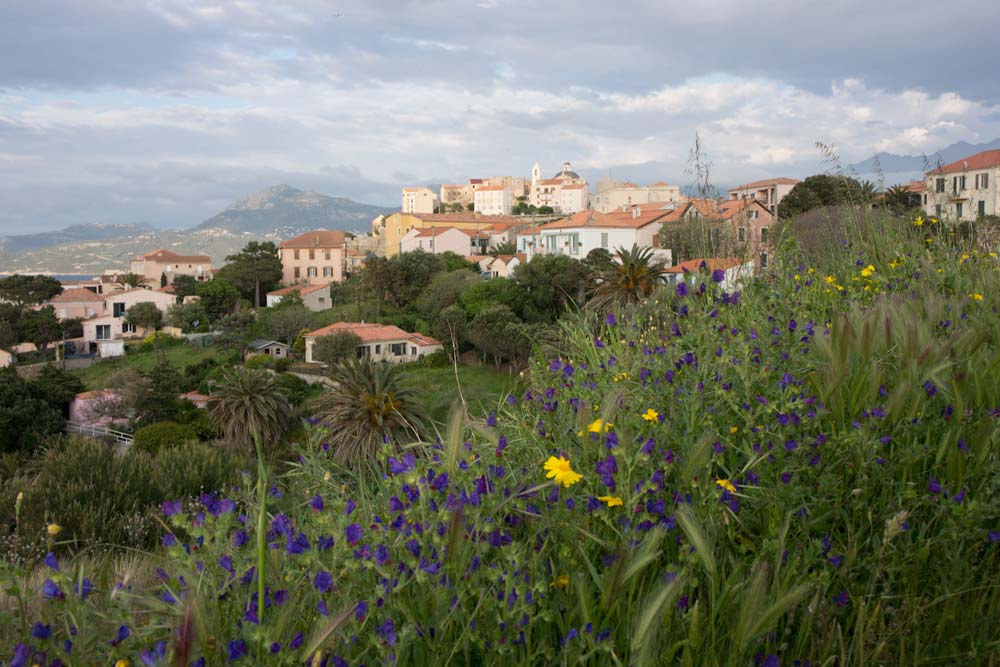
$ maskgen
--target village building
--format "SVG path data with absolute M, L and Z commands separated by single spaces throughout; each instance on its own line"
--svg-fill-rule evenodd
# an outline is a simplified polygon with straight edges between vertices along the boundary
M 285 286 L 302 285 L 321 285 L 343 281 L 345 268 L 346 240 L 345 232 L 338 230 L 318 230 L 305 233 L 281 242 L 278 249 L 283 271 L 282 279 Z
M 348 331 L 355 334 L 360 340 L 357 350 L 357 357 L 369 357 L 373 360 L 394 363 L 410 362 L 434 352 L 443 350 L 442 344 L 434 338 L 416 333 L 409 333 L 395 326 L 372 323 L 359 323 L 339 322 L 311 332 L 304 335 L 305 347 L 305 359 L 307 363 L 317 363 L 313 357 L 314 345 L 319 338 L 341 331 Z
M 603 213 L 627 209 L 635 205 L 645 206 L 654 204 L 683 203 L 687 199 L 681 195 L 679 186 L 659 182 L 645 186 L 640 186 L 630 182 L 613 180 L 608 176 L 598 181 L 596 194 L 593 198 L 593 209 Z
M 128 337 L 145 335 L 150 333 L 129 323 L 125 320 L 127 310 L 138 303 L 151 302 L 165 315 L 170 307 L 176 303 L 176 296 L 166 291 L 140 288 L 104 295 L 104 307 L 101 314 L 83 321 L 83 340 L 91 344 L 118 340 Z
M 316 285 L 295 285 L 268 292 L 266 296 L 266 306 L 272 308 L 278 305 L 287 296 L 294 293 L 300 297 L 304 306 L 310 310 L 316 312 L 328 309 L 331 303 L 330 296 L 330 288 L 328 284 L 320 284 Z
M 87 319 L 104 313 L 105 305 L 105 297 L 89 289 L 81 287 L 70 287 L 43 304 L 53 307 L 56 317 L 61 320 L 80 318 Z
M 772 215 L 776 215 L 778 205 L 782 198 L 790 192 L 799 180 L 791 178 L 780 177 L 756 181 L 751 183 L 740 185 L 727 191 L 730 200 L 753 200 L 764 206 Z
M 283 359 L 288 357 L 290 348 L 287 344 L 272 340 L 257 339 L 249 342 L 244 353 L 244 359 L 259 355 L 268 356 L 277 359 Z
M 926 173 L 926 190 L 921 194 L 924 213 L 942 220 L 952 222 L 971 221 L 986 216 L 1000 215 L 1000 189 L 997 184 L 1000 177 L 1000 150 L 989 150 L 949 163 Z
M 405 187 L 402 189 L 401 210 L 406 213 L 432 213 L 436 212 L 438 205 L 438 197 L 431 189 L 424 187 Z
M 167 284 L 172 284 L 176 276 L 181 275 L 191 276 L 198 281 L 210 280 L 213 274 L 210 257 L 206 255 L 180 255 L 165 249 L 159 249 L 131 259 L 129 272 L 144 277 L 147 284 L 152 285 L 160 285 L 164 276 Z
M 510 216 L 487 216 L 474 212 L 442 214 L 409 214 L 398 212 L 385 217 L 378 232 L 380 240 L 380 249 L 383 256 L 390 258 L 402 252 L 402 237 L 413 228 L 423 229 L 452 227 L 474 231 L 478 234 L 484 230 L 494 229 L 497 224 L 519 225 L 524 223 L 518 218 Z M 470 253 L 464 251 L 463 255 Z

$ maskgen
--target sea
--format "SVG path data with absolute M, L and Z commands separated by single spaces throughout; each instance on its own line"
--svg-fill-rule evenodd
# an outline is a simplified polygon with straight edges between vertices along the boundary
M 71 280 L 90 280 L 95 278 L 96 276 L 92 274 L 51 274 L 52 277 L 61 282 Z M 10 276 L 12 274 L 0 274 L 0 278 L 5 278 Z

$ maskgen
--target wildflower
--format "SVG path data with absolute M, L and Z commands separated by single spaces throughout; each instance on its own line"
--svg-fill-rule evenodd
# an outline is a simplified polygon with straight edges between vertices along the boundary
M 116 667 L 129 667 L 130 663 L 128 659 L 124 658 L 120 659 L 119 659 L 114 663 Z
M 64 594 L 62 591 L 52 580 L 47 578 L 43 581 L 42 590 L 43 596 L 47 599 L 64 599 Z
M 322 511 L 324 508 L 324 502 L 322 496 L 317 493 L 310 501 L 310 506 L 313 511 Z
M 182 502 L 179 500 L 174 500 L 170 501 L 164 501 L 162 504 L 162 512 L 164 516 L 172 516 L 178 514 L 182 511 Z
M 650 423 L 654 423 L 658 421 L 659 417 L 659 413 L 651 408 L 646 410 L 642 417 L 646 421 Z
M 78 594 L 82 600 L 86 600 L 87 597 L 95 588 L 94 584 L 88 578 L 84 577 L 81 583 L 74 585 L 74 593 Z
M 687 295 L 688 291 L 687 286 L 685 282 L 679 282 L 676 287 L 676 293 L 678 297 L 683 297 Z
M 734 434 L 738 433 L 739 429 L 738 427 L 734 425 L 735 426 L 730 427 L 730 431 L 729 429 L 730 434 Z
M 978 293 L 970 293 L 969 296 L 972 299 L 976 301 L 982 301 L 984 298 L 982 294 Z
M 727 479 L 718 478 L 716 481 L 717 486 L 731 493 L 736 493 L 736 487 Z
M 329 572 L 321 571 L 315 576 L 313 584 L 316 589 L 322 592 L 327 592 L 332 588 L 333 582 L 333 577 Z
M 601 496 L 596 499 L 605 503 L 609 507 L 617 507 L 623 505 L 623 501 L 620 497 L 612 496 Z
M 923 226 L 925 220 L 921 217 L 923 216 L 919 216 L 913 222 L 914 226 L 918 227 Z
M 604 422 L 600 417 L 589 424 L 588 429 L 588 433 L 599 433 L 603 431 L 607 432 L 614 425 L 609 422 Z
M 605 323 L 609 326 L 615 326 L 617 323 L 617 319 L 613 313 L 608 313 L 605 319 Z
M 836 283 L 836 277 L 832 275 L 828 275 L 826 278 L 826 283 L 829 285 L 835 285 Z
M 43 561 L 43 563 L 51 569 L 55 571 L 59 571 L 59 566 L 56 557 L 53 552 L 48 552 Z
M 345 532 L 348 542 L 352 545 L 361 540 L 363 533 L 362 528 L 360 524 L 354 523 L 346 527 Z
M 866 278 L 871 276 L 875 271 L 875 267 L 870 264 L 862 269 L 860 273 L 862 277 Z
M 578 482 L 582 479 L 582 475 L 573 471 L 570 462 L 563 457 L 550 456 L 548 460 L 544 463 L 544 468 L 547 472 L 546 477 L 555 480 L 557 484 L 561 484 L 566 488 Z
M 227 646 L 228 654 L 228 661 L 233 662 L 242 658 L 248 655 L 248 647 L 246 643 L 243 639 L 239 639 L 230 641 Z
M 393 619 L 388 619 L 382 624 L 378 626 L 377 631 L 378 636 L 383 639 L 384 642 L 390 646 L 396 644 L 396 634 Z
M 54 523 L 52 523 L 47 525 L 47 531 L 48 535 L 54 537 L 58 535 L 62 531 L 62 527 Z
M 40 622 L 36 622 L 32 628 L 31 632 L 31 636 L 37 639 L 42 640 L 48 639 L 52 633 L 50 625 L 44 625 Z
M 570 582 L 570 579 L 568 575 L 561 575 L 556 578 L 556 580 L 550 584 L 550 587 L 560 588 L 563 589 L 567 588 Z

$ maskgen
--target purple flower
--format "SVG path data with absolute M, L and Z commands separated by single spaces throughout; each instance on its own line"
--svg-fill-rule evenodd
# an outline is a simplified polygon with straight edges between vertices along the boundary
M 235 532 L 232 537 L 232 543 L 234 547 L 240 547 L 246 544 L 248 540 L 248 535 L 246 530 L 241 529 Z
M 24 667 L 27 665 L 32 654 L 32 647 L 24 643 L 19 643 L 15 648 L 10 664 L 10 667 Z
M 317 493 L 310 501 L 310 507 L 315 511 L 322 511 L 324 508 L 324 502 L 322 496 Z
M 605 323 L 609 326 L 615 326 L 617 323 L 617 319 L 613 313 L 608 313 L 605 319 Z
M 182 502 L 179 500 L 174 500 L 170 501 L 164 501 L 162 504 L 162 513 L 166 516 L 172 516 L 178 514 L 182 511 Z
M 391 646 L 396 643 L 396 634 L 393 619 L 388 619 L 382 624 L 378 626 L 377 631 L 378 636 L 387 644 Z
M 286 543 L 286 551 L 290 554 L 297 555 L 305 552 L 311 547 L 307 537 L 301 532 L 296 535 L 294 539 L 289 538 Z
M 333 585 L 333 578 L 330 572 L 322 571 L 317 573 L 314 579 L 313 585 L 318 590 L 325 593 L 331 589 Z
M 36 622 L 32 628 L 31 635 L 34 639 L 44 640 L 48 639 L 52 633 L 50 625 L 44 625 L 40 622 Z
M 159 641 L 151 648 L 143 651 L 140 657 L 142 662 L 149 667 L 152 667 L 160 662 L 165 655 L 166 643 L 165 641 Z
M 399 460 L 391 456 L 388 460 L 390 473 L 393 475 L 398 475 L 403 474 L 412 469 L 416 461 L 415 457 L 412 453 L 408 453 Z
M 84 577 L 82 582 L 74 585 L 74 593 L 79 595 L 82 600 L 86 600 L 87 597 L 95 588 L 94 584 L 88 578 Z
M 712 273 L 711 279 L 716 283 L 722 283 L 725 279 L 725 272 L 720 268 L 716 268 Z
M 676 293 L 678 297 L 683 297 L 688 294 L 688 290 L 687 286 L 685 282 L 679 282 L 676 287 Z
M 279 653 L 282 649 L 282 645 L 277 642 L 272 642 L 269 648 L 270 654 L 275 654 Z
M 936 479 L 932 477 L 928 484 L 928 490 L 933 494 L 937 494 L 941 493 L 942 489 L 940 483 Z
M 353 500 L 349 498 L 345 504 L 344 515 L 346 516 L 350 516 L 356 508 L 356 504 Z
M 359 601 L 356 606 L 354 612 L 356 620 L 361 621 L 366 617 L 368 610 L 368 604 L 364 601 Z
M 289 644 L 289 649 L 296 649 L 302 646 L 304 642 L 304 636 L 301 631 L 294 636 L 292 640 Z
M 496 457 L 501 457 L 503 452 L 506 448 L 508 444 L 507 438 L 503 435 L 499 435 L 498 442 L 495 452 Z
M 234 662 L 248 655 L 248 647 L 246 643 L 243 639 L 237 639 L 229 642 L 227 646 L 228 652 L 228 662 Z
M 994 543 L 1000 541 L 1000 531 L 990 531 L 988 534 L 988 538 L 989 542 Z
M 48 552 L 44 559 L 43 558 L 43 563 L 51 569 L 55 571 L 59 571 L 59 566 L 56 557 L 53 552 Z
M 41 591 L 42 589 L 43 596 L 47 599 L 64 599 L 64 594 L 60 588 L 50 579 L 46 578 L 43 583 Z
M 346 527 L 345 532 L 349 544 L 353 545 L 362 539 L 363 533 L 361 525 L 356 523 L 353 523 Z

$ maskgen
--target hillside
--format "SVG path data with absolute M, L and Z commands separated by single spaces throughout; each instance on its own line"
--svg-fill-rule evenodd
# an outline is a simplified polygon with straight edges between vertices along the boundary
M 394 209 L 359 203 L 347 198 L 326 196 L 312 191 L 304 191 L 285 185 L 278 185 L 240 199 L 218 214 L 197 225 L 193 230 L 221 229 L 238 233 L 244 232 L 273 235 L 285 238 L 313 229 L 341 229 L 347 231 L 367 231 L 371 220 L 381 214 L 391 213 Z
M 879 153 L 868 159 L 848 166 L 848 173 L 855 173 L 863 175 L 881 172 L 887 175 L 892 174 L 910 174 L 914 177 L 918 177 L 927 170 L 933 168 L 939 164 L 944 164 L 987 150 L 992 150 L 1000 148 L 1000 138 L 989 142 L 978 144 L 972 144 L 962 141 L 950 145 L 937 151 L 923 155 L 900 155 L 884 152 Z
M 128 224 L 114 224 L 92 223 L 73 225 L 56 231 L 40 233 L 4 236 L 0 237 L 0 259 L 6 256 L 72 242 L 95 241 L 140 235 L 154 231 L 153 227 L 146 223 Z

